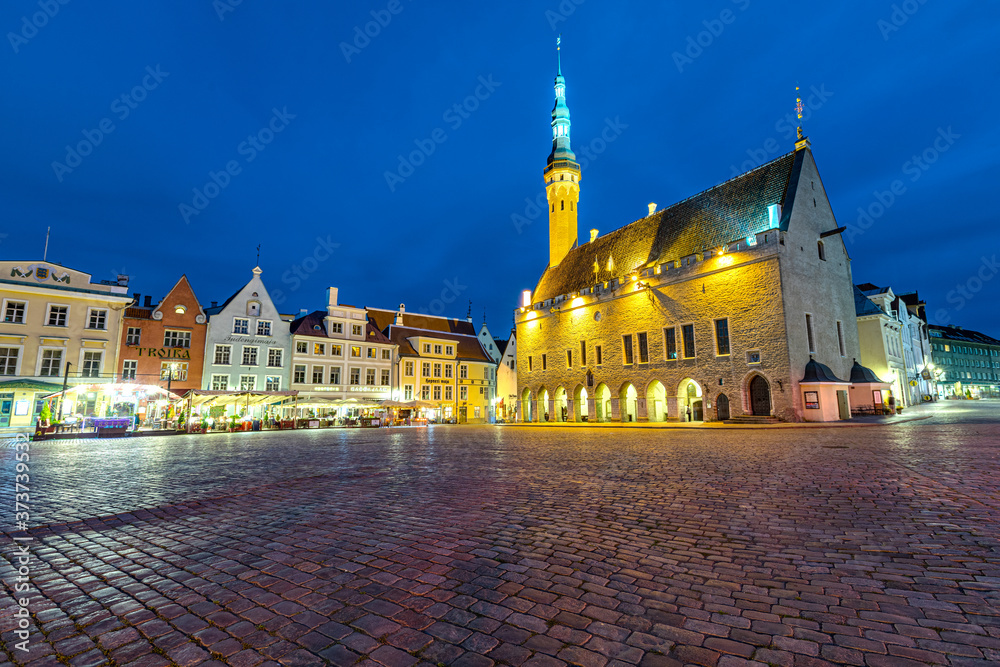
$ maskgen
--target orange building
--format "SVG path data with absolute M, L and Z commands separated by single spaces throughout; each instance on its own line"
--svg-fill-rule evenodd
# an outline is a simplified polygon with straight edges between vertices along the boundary
M 186 277 L 182 277 L 155 307 L 148 295 L 140 306 L 138 293 L 133 305 L 126 309 L 122 329 L 122 340 L 118 371 L 123 382 L 139 385 L 157 385 L 180 396 L 189 389 L 199 389 L 201 385 L 207 327 L 207 319 Z M 154 411 L 140 395 L 136 403 L 136 412 L 152 420 Z

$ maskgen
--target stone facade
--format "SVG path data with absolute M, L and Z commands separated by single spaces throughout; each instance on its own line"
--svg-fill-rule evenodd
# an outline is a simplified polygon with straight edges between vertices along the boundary
M 659 212 L 651 203 L 648 216 L 600 237 L 594 229 L 589 242 L 564 251 L 566 218 L 557 193 L 564 180 L 550 178 L 553 156 L 545 173 L 550 203 L 550 262 L 535 287 L 515 313 L 517 345 L 517 419 L 524 421 L 613 421 L 714 420 L 747 415 L 795 420 L 825 420 L 849 407 L 846 382 L 859 349 L 850 261 L 806 138 L 799 138 L 795 151 Z M 842 402 L 841 409 L 804 399 L 803 371 L 812 358 L 832 371 L 832 381 L 844 388 L 826 396 Z M 567 111 L 565 132 L 555 135 L 553 151 L 569 152 Z M 575 219 L 579 180 L 566 178 L 572 186 Z M 557 80 L 557 111 L 560 101 L 561 75 Z

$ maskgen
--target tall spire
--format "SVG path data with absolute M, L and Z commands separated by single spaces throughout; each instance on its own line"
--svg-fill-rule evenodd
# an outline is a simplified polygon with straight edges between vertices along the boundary
M 557 160 L 575 160 L 575 156 L 570 147 L 570 113 L 565 99 L 566 91 L 565 80 L 561 72 L 561 34 L 557 39 L 557 75 L 555 79 L 555 104 L 552 113 L 553 148 L 548 160 L 549 164 Z
M 557 37 L 557 75 L 561 76 L 561 32 Z
M 555 105 L 552 111 L 552 149 L 548 157 L 544 174 L 549 212 L 549 224 L 550 268 L 558 265 L 572 248 L 577 245 L 577 207 L 579 202 L 581 171 L 570 145 L 570 114 L 566 101 L 566 85 L 561 69 L 561 34 L 557 39 L 557 75 L 555 79 Z

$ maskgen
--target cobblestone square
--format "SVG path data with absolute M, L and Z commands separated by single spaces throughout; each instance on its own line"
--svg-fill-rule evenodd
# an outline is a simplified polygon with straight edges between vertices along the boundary
M 39 665 L 350 665 L 487 667 L 501 665 L 612 667 L 649 666 L 1000 664 L 1000 465 L 1000 403 L 949 401 L 912 409 L 927 420 L 852 428 L 666 430 L 493 426 L 296 431 L 30 443 L 30 531 L 14 534 L 15 449 L 1 449 L 3 526 L 0 663 Z M 19 651 L 13 592 L 20 544 L 29 544 L 31 584 L 29 652 Z

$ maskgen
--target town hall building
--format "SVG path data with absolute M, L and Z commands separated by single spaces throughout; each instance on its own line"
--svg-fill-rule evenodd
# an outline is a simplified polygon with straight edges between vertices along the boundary
M 649 215 L 601 236 L 596 228 L 581 243 L 577 235 L 582 172 L 571 147 L 565 79 L 560 68 L 555 81 L 555 106 L 552 113 L 552 147 L 544 172 L 549 211 L 549 262 L 533 291 L 525 290 L 516 313 L 518 421 L 710 421 L 734 418 L 822 421 L 850 418 L 849 381 L 854 360 L 860 357 L 850 260 L 810 147 L 800 130 L 794 151 L 662 210 L 650 203 Z

